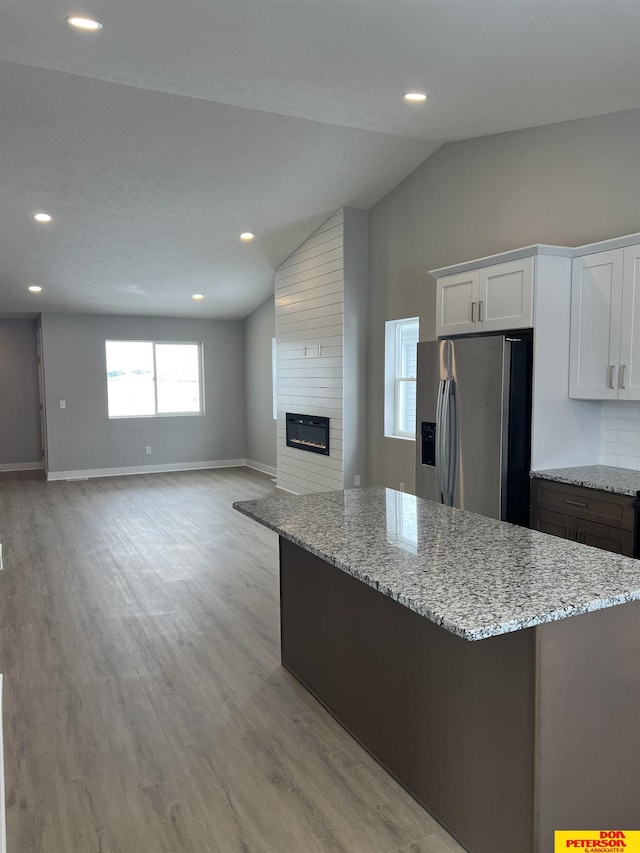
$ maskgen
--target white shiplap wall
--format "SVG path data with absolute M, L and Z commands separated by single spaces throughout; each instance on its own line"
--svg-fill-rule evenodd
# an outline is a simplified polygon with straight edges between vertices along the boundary
M 277 481 L 279 487 L 299 494 L 344 488 L 344 217 L 342 209 L 335 213 L 296 250 L 275 272 L 275 329 L 276 333 L 278 422 L 277 441 Z M 330 418 L 330 455 L 326 457 L 286 446 L 285 412 L 302 413 Z

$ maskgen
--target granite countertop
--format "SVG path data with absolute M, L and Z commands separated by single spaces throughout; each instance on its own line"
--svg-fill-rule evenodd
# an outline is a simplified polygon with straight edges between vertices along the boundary
M 622 495 L 635 496 L 640 490 L 640 472 L 624 468 L 602 465 L 572 467 L 533 471 L 530 476 L 567 484 L 600 490 Z
M 640 561 L 582 545 L 384 488 L 358 488 L 307 495 L 278 497 L 233 503 L 234 508 L 424 617 L 466 640 L 477 640 L 640 599 Z

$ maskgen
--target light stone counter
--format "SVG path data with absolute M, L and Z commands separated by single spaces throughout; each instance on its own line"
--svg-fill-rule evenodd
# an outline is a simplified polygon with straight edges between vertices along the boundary
M 604 465 L 594 465 L 533 471 L 531 476 L 537 478 L 624 495 L 635 496 L 640 490 L 640 471 Z
M 640 561 L 599 550 L 383 488 L 362 488 L 299 496 L 287 496 L 234 503 L 234 508 L 299 546 L 456 635 L 469 640 L 480 640 L 640 599 Z

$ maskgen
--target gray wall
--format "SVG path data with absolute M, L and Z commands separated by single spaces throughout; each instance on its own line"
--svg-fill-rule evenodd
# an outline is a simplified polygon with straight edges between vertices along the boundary
M 49 472 L 228 460 L 245 458 L 244 364 L 243 321 L 201 321 L 141 317 L 43 314 L 42 323 L 46 394 Z M 202 341 L 204 354 L 205 416 L 169 417 L 111 420 L 107 416 L 105 339 Z M 146 445 L 152 446 L 152 456 L 145 455 Z M 60 410 L 59 399 L 66 400 L 66 409 Z
M 369 476 L 371 484 L 397 487 L 401 481 L 410 492 L 414 482 L 414 443 L 383 437 L 384 321 L 419 315 L 421 340 L 434 338 L 435 281 L 427 275 L 427 270 L 535 243 L 552 243 L 573 246 L 640 231 L 640 111 L 631 111 L 446 144 L 376 205 L 370 213 L 369 368 Z
M 22 463 L 41 463 L 41 447 L 36 336 L 37 320 L 0 319 L 0 465 L 9 465 L 17 467 Z
M 275 469 L 277 464 L 277 421 L 273 419 L 272 382 L 272 339 L 275 335 L 275 313 L 274 296 L 270 297 L 244 320 L 246 381 L 246 458 L 250 461 L 257 462 Z

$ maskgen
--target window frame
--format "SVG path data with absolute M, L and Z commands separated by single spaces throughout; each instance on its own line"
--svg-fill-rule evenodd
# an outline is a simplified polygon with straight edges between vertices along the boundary
M 402 331 L 405 326 L 413 325 L 417 326 L 416 339 L 416 347 L 419 340 L 419 317 L 412 317 L 385 321 L 385 377 L 384 400 L 384 437 L 410 441 L 415 441 L 416 433 L 415 426 L 411 432 L 398 428 L 401 421 L 401 389 L 404 384 L 412 383 L 416 387 L 417 377 L 401 375 L 402 357 Z
M 158 418 L 187 417 L 203 417 L 205 413 L 204 368 L 204 347 L 202 341 L 167 340 L 135 339 L 128 338 L 124 339 L 105 338 L 105 367 L 107 410 L 107 416 L 109 420 L 151 419 Z M 107 347 L 108 343 L 140 343 L 151 344 L 153 357 L 153 376 L 155 413 L 151 414 L 121 415 L 110 415 L 109 410 L 109 379 L 107 369 Z M 183 345 L 196 346 L 198 350 L 198 372 L 199 410 L 192 412 L 158 412 L 158 389 L 156 359 L 156 349 L 157 345 Z

